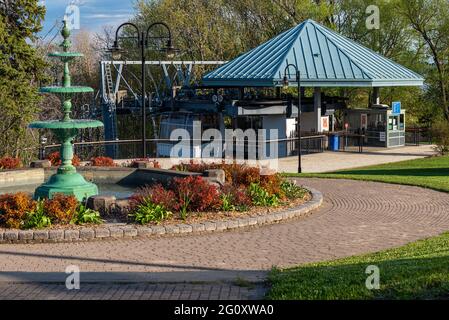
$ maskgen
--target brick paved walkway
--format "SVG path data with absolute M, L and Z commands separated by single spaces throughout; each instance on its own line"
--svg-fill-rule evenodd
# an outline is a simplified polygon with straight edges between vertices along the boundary
M 175 284 L 167 283 L 156 284 L 140 283 L 127 283 L 123 284 L 111 283 L 93 283 L 81 284 L 80 290 L 67 290 L 64 284 L 52 283 L 0 283 L 0 300 L 71 300 L 249 300 L 262 299 L 265 294 L 265 287 L 261 284 L 245 287 L 229 284 L 199 284 L 179 283 Z
M 78 265 L 82 272 L 102 272 L 102 281 L 115 280 L 119 271 L 135 275 L 137 281 L 143 281 L 139 275 L 146 275 L 152 281 L 157 280 L 170 282 L 187 281 L 231 281 L 238 277 L 256 280 L 273 266 L 290 266 L 308 262 L 326 260 L 399 246 L 415 240 L 435 235 L 449 230 L 449 195 L 415 187 L 355 181 L 310 179 L 302 179 L 300 182 L 323 192 L 325 199 L 323 207 L 309 217 L 254 229 L 192 236 L 133 240 L 123 240 L 66 244 L 0 245 L 0 271 L 9 271 L 0 275 L 0 281 L 21 280 L 45 280 L 43 274 L 29 274 L 28 272 L 44 272 L 63 273 L 67 265 Z

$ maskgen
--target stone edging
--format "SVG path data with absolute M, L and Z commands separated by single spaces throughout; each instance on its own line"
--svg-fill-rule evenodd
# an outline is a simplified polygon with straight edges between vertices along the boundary
M 323 202 L 323 197 L 322 193 L 311 188 L 306 187 L 312 194 L 313 199 L 297 207 L 291 208 L 281 211 L 258 216 L 233 219 L 221 221 L 209 221 L 192 224 L 184 224 L 160 226 L 139 226 L 131 225 L 88 227 L 79 229 L 30 230 L 10 230 L 0 231 L 0 243 L 48 243 L 67 242 L 84 241 L 105 239 L 107 240 L 125 238 L 131 238 L 157 236 L 180 234 L 194 234 L 208 232 L 224 231 L 229 229 L 233 229 L 264 225 L 278 222 L 289 219 L 300 217 L 320 207 Z

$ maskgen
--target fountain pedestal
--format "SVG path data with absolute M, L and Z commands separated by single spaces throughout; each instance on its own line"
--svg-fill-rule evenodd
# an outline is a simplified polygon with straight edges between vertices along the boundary
M 71 45 L 69 39 L 70 33 L 65 20 L 62 35 L 64 40 L 61 46 L 65 52 L 56 52 L 48 56 L 60 58 L 64 65 L 64 87 L 44 87 L 40 89 L 40 93 L 51 93 L 57 95 L 61 99 L 64 116 L 62 120 L 46 121 L 39 121 L 31 123 L 28 127 L 38 129 L 48 129 L 54 132 L 61 144 L 60 152 L 61 162 L 56 174 L 50 177 L 48 181 L 40 186 L 35 191 L 34 198 L 51 198 L 56 194 L 61 193 L 67 195 L 73 195 L 80 201 L 91 196 L 98 194 L 98 189 L 96 185 L 85 180 L 81 174 L 77 173 L 76 168 L 72 165 L 73 153 L 73 140 L 79 132 L 79 129 L 100 127 L 103 126 L 102 122 L 95 120 L 74 120 L 70 118 L 71 110 L 72 106 L 71 101 L 72 96 L 79 93 L 92 93 L 94 89 L 87 87 L 71 86 L 69 70 L 69 62 L 77 57 L 81 57 L 83 54 L 67 51 Z

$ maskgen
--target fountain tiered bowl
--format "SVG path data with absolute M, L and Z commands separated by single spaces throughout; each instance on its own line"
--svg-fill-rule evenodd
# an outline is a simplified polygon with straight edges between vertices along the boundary
M 73 141 L 80 129 L 102 127 L 103 123 L 97 120 L 86 120 L 70 119 L 72 105 L 70 100 L 75 94 L 88 93 L 93 93 L 93 89 L 89 87 L 79 86 L 71 86 L 69 67 L 69 63 L 74 59 L 84 55 L 74 52 L 67 52 L 71 44 L 68 39 L 70 32 L 64 20 L 64 27 L 61 33 L 64 39 L 61 46 L 65 52 L 57 52 L 49 54 L 49 56 L 59 58 L 64 64 L 64 71 L 63 86 L 52 86 L 39 88 L 41 93 L 47 93 L 56 95 L 60 98 L 64 115 L 63 119 L 59 120 L 43 121 L 35 121 L 28 126 L 35 129 L 48 129 L 52 131 L 61 143 L 60 153 L 61 159 L 61 164 L 58 168 L 57 173 L 50 177 L 48 181 L 37 188 L 34 195 L 35 198 L 51 198 L 56 194 L 61 193 L 67 195 L 73 195 L 80 201 L 98 193 L 98 186 L 85 180 L 83 176 L 76 172 L 76 168 L 72 165 L 73 153 Z

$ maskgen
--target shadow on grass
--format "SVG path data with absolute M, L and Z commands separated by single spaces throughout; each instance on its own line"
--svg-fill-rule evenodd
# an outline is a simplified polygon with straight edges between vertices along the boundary
M 326 265 L 310 265 L 284 271 L 273 270 L 269 277 L 272 286 L 267 296 L 268 299 L 294 300 L 303 299 L 309 300 L 352 299 L 449 299 L 449 251 L 446 250 L 447 255 L 441 257 L 427 258 L 399 259 L 383 261 L 377 261 L 373 259 L 358 263 L 334 263 Z M 369 290 L 366 286 L 367 277 L 371 274 L 364 273 L 369 265 L 376 265 L 379 269 L 380 290 Z
M 342 171 L 334 172 L 328 174 L 331 175 L 354 175 L 377 176 L 404 176 L 427 177 L 448 177 L 449 180 L 449 168 L 414 168 L 394 169 L 396 168 L 386 169 L 374 168 L 372 169 L 358 169 Z

